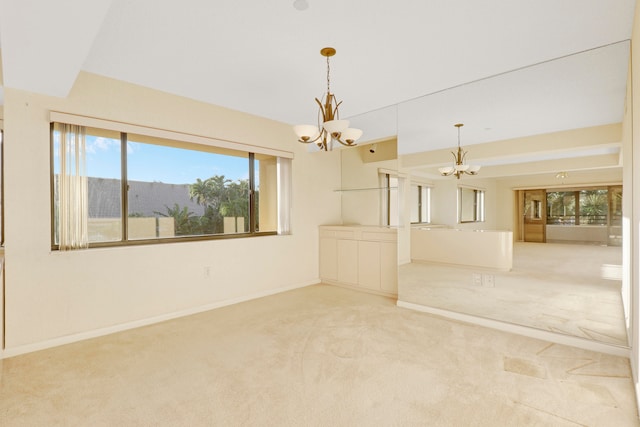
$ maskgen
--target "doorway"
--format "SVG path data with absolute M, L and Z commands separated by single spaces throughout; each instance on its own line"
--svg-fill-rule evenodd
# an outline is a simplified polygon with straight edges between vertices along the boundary
M 522 211 L 524 236 L 524 242 L 535 242 L 542 243 L 546 242 L 546 190 L 542 189 L 526 190 L 524 192 Z

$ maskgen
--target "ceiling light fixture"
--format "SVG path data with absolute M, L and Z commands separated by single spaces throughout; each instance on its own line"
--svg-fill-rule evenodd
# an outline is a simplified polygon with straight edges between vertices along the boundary
M 568 172 L 564 171 L 560 171 L 562 172 L 558 172 L 555 177 L 558 179 L 566 179 L 568 176 Z
M 327 92 L 322 101 L 317 98 L 314 99 L 319 104 L 318 125 L 298 125 L 294 126 L 294 130 L 298 137 L 298 141 L 302 143 L 315 143 L 321 150 L 328 151 L 333 148 L 333 140 L 337 141 L 343 145 L 348 146 L 354 146 L 356 141 L 360 138 L 363 132 L 359 129 L 349 128 L 349 120 L 339 120 L 338 108 L 342 102 L 338 102 L 330 90 L 330 71 L 329 58 L 336 54 L 336 49 L 329 47 L 321 49 L 320 53 L 327 58 Z
M 300 11 L 302 11 L 307 10 L 309 6 L 306 0 L 295 0 L 293 3 L 294 8 Z
M 460 142 L 460 129 L 464 124 L 459 123 L 454 125 L 458 130 L 458 145 L 457 152 L 451 152 L 454 158 L 454 165 L 450 167 L 443 167 L 438 169 L 441 175 L 446 176 L 455 175 L 457 179 L 460 179 L 461 175 L 466 174 L 473 175 L 477 174 L 481 166 L 477 165 L 469 165 L 464 163 L 465 158 L 467 153 L 461 149 Z

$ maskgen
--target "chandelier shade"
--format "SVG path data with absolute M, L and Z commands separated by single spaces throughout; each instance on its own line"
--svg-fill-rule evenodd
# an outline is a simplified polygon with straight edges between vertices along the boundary
M 317 127 L 313 125 L 294 125 L 294 131 L 298 136 L 299 138 L 308 140 L 317 138 L 319 133 Z
M 448 176 L 455 175 L 458 180 L 463 174 L 476 175 L 482 166 L 478 165 L 470 165 L 465 163 L 466 152 L 460 147 L 460 128 L 464 125 L 460 123 L 454 125 L 458 130 L 458 146 L 456 152 L 451 152 L 454 159 L 454 165 L 449 167 L 442 167 L 438 169 L 439 173 L 443 176 Z
M 349 124 L 349 120 L 328 120 L 323 123 L 323 128 L 331 135 L 337 134 L 341 134 L 344 130 L 348 128 Z
M 327 58 L 327 93 L 320 101 L 317 97 L 315 100 L 319 107 L 318 121 L 318 125 L 297 125 L 293 127 L 300 143 L 315 143 L 321 150 L 328 151 L 332 149 L 333 141 L 337 141 L 341 144 L 347 146 L 354 146 L 356 141 L 363 135 L 362 130 L 354 128 L 349 128 L 349 120 L 339 120 L 338 109 L 341 103 L 337 101 L 330 89 L 330 71 L 329 58 L 337 53 L 334 48 L 328 47 L 322 49 L 320 53 Z

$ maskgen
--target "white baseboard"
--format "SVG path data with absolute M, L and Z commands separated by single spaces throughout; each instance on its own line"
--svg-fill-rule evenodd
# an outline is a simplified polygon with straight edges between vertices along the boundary
M 638 414 L 640 418 L 640 383 L 638 377 L 638 369 L 637 369 L 639 365 L 636 359 L 636 352 L 631 352 L 630 358 L 630 362 L 632 374 L 632 378 L 634 387 L 636 402 L 638 410 Z
M 555 343 L 622 357 L 631 358 L 631 348 L 598 342 L 585 339 L 524 326 L 517 325 L 490 319 L 435 308 L 398 300 L 397 306 L 436 315 L 447 318 L 503 331 Z
M 186 309 L 161 315 L 108 327 L 55 338 L 39 342 L 6 349 L 0 351 L 0 359 L 7 358 L 76 342 L 107 335 L 169 320 L 212 310 L 218 308 L 272 295 L 317 284 L 320 283 L 320 279 L 307 282 L 263 291 L 245 296 L 219 301 L 201 306 Z

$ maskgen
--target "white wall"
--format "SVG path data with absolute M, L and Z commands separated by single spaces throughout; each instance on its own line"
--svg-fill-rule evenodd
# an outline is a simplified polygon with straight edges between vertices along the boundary
M 227 303 L 318 282 L 318 225 L 340 222 L 340 199 L 332 190 L 340 186 L 340 153 L 308 153 L 287 125 L 85 73 L 81 73 L 70 95 L 64 99 L 47 97 L 5 88 L 5 190 L 6 267 L 5 280 L 5 356 L 49 346 Z M 294 151 L 292 235 L 96 249 L 71 252 L 51 252 L 49 125 L 49 110 L 59 111 L 285 150 Z M 205 267 L 209 267 L 210 277 L 205 276 Z

